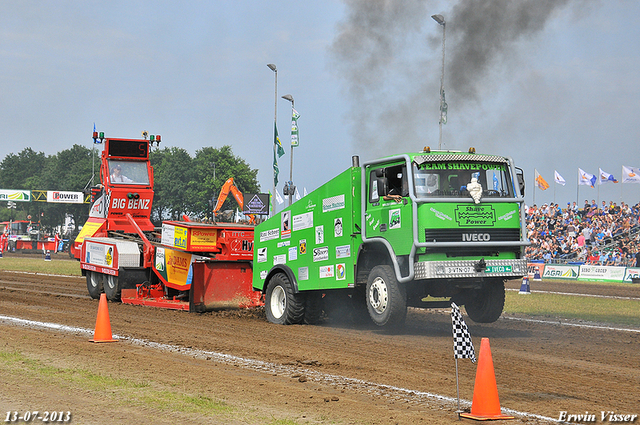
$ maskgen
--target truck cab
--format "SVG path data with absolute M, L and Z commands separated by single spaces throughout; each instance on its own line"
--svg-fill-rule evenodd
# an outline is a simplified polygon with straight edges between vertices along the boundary
M 432 152 L 426 149 L 422 153 L 404 155 L 368 162 L 362 167 L 362 233 L 363 249 L 358 260 L 360 274 L 369 276 L 375 267 L 387 267 L 392 285 L 398 285 L 407 305 L 416 307 L 447 306 L 451 301 L 426 301 L 436 298 L 448 298 L 466 307 L 467 312 L 475 322 L 493 322 L 501 315 L 504 304 L 504 279 L 523 277 L 527 273 L 523 249 L 528 243 L 524 226 L 523 178 L 510 159 L 502 156 L 476 154 L 473 149 L 468 152 Z M 389 290 L 379 279 L 378 284 L 368 290 L 369 306 L 374 316 L 385 311 L 382 299 Z

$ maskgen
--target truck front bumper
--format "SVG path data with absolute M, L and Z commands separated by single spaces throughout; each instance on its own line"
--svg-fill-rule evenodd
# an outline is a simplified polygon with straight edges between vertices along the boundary
M 480 268 L 479 261 L 473 260 L 455 261 L 427 261 L 414 263 L 415 280 L 424 279 L 476 278 L 492 278 L 496 277 L 513 278 L 524 277 L 527 273 L 527 263 L 526 259 L 511 259 L 509 260 L 486 260 L 484 268 Z

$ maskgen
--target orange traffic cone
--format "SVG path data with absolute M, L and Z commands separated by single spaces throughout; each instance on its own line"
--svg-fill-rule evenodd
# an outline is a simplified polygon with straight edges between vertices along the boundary
M 113 339 L 112 334 L 110 323 L 107 303 L 106 294 L 102 293 L 100 297 L 99 305 L 95 329 L 94 334 L 94 339 L 90 340 L 90 342 L 98 343 L 101 342 L 117 342 L 117 339 Z
M 475 381 L 472 405 L 470 413 L 460 413 L 461 417 L 478 420 L 491 420 L 514 419 L 513 416 L 502 415 L 501 411 L 496 382 L 491 352 L 488 338 L 482 338 Z

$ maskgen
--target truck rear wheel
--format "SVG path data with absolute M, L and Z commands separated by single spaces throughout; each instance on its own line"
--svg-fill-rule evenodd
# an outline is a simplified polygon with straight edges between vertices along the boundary
M 504 307 L 505 297 L 505 289 L 503 280 L 487 283 L 482 289 L 473 291 L 465 305 L 466 312 L 473 321 L 477 323 L 491 323 L 497 321 L 501 315 Z
M 100 295 L 103 291 L 103 284 L 104 274 L 91 271 L 86 271 L 86 278 L 88 293 L 92 299 L 99 299 Z
M 407 309 L 407 298 L 405 288 L 399 284 L 392 268 L 387 265 L 380 265 L 373 268 L 370 272 L 366 288 L 366 295 L 367 307 L 370 316 L 374 323 L 379 326 L 395 327 L 403 325 L 406 319 Z
M 118 276 L 109 275 L 105 275 L 104 284 L 104 291 L 108 300 L 113 302 L 120 301 L 121 295 L 121 287 Z
M 300 294 L 295 294 L 292 286 L 287 276 L 283 273 L 278 273 L 271 278 L 267 287 L 265 298 L 265 310 L 267 318 L 271 323 L 284 325 L 297 324 L 301 323 L 304 317 L 305 304 L 304 299 Z

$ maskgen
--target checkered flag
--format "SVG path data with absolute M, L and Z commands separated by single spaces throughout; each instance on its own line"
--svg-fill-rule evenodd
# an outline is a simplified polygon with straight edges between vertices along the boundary
M 463 358 L 470 358 L 474 364 L 476 361 L 475 353 L 472 340 L 469 333 L 466 323 L 465 323 L 459 308 L 454 302 L 450 303 L 452 308 L 451 313 L 454 348 L 454 359 Z

